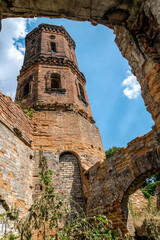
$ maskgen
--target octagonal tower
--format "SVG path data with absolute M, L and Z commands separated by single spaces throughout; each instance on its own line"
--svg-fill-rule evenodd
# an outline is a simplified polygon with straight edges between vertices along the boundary
M 54 183 L 57 191 L 64 192 L 84 207 L 85 203 L 84 197 L 87 193 L 86 181 L 84 175 L 85 171 L 89 169 L 94 164 L 105 159 L 105 154 L 103 148 L 99 131 L 93 119 L 87 94 L 85 87 L 86 80 L 83 74 L 79 71 L 75 53 L 75 43 L 63 27 L 46 24 L 41 24 L 26 36 L 26 48 L 24 62 L 23 66 L 18 77 L 18 84 L 16 96 L 16 101 L 19 102 L 23 109 L 27 109 L 34 108 L 32 119 L 34 126 L 34 133 L 32 147 L 35 153 L 33 175 L 33 197 L 43 189 L 39 183 L 38 170 L 39 150 L 41 145 L 48 162 L 49 167 L 54 173 Z

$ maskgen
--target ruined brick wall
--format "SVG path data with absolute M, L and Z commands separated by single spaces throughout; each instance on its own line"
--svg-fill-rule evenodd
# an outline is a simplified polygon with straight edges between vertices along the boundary
M 127 148 L 123 148 L 114 154 L 114 156 L 108 159 L 102 163 L 98 163 L 87 171 L 85 174 L 86 176 L 86 186 L 88 182 L 88 191 L 85 192 L 85 198 L 87 198 L 87 211 L 89 215 L 100 214 L 106 214 L 113 222 L 117 229 L 118 225 L 123 231 L 127 230 L 123 224 L 119 221 L 127 222 L 127 204 L 129 195 L 133 193 L 144 183 L 145 179 L 149 177 L 154 174 L 160 170 L 160 138 L 159 133 L 154 127 L 153 130 L 147 134 L 141 137 L 139 137 L 129 143 L 128 144 Z
M 28 118 L 23 112 L 20 107 L 21 106 L 16 105 L 11 99 L 11 98 L 4 95 L 0 91 L 0 122 L 3 124 L 20 139 L 27 145 L 29 146 L 31 145 L 32 135 L 32 123 Z
M 155 208 L 156 210 L 157 197 L 156 195 L 150 197 L 150 200 L 147 198 L 145 196 L 139 188 L 137 191 L 129 196 L 128 209 L 127 229 L 128 229 L 129 233 L 132 237 L 139 236 L 148 237 L 152 237 L 152 232 L 149 231 L 149 228 L 147 224 L 146 223 L 145 219 L 150 217 L 150 218 L 153 222 L 156 221 L 157 216 L 156 215 Z
M 140 189 L 138 189 L 138 190 L 129 196 L 129 205 L 130 203 L 132 210 L 133 208 L 133 211 L 141 213 L 146 210 L 148 204 L 148 200 L 144 195 Z M 154 201 L 155 202 L 156 202 L 155 198 Z
M 38 181 L 37 167 L 38 157 L 38 149 L 41 144 L 44 146 L 46 155 L 49 161 L 50 166 L 58 173 L 57 165 L 61 151 L 66 149 L 77 153 L 79 157 L 81 170 L 84 196 L 87 200 L 87 208 L 88 214 L 97 214 L 102 213 L 107 214 L 108 211 L 114 214 L 123 221 L 126 220 L 127 212 L 127 204 L 128 196 L 138 188 L 145 178 L 150 176 L 160 169 L 159 156 L 159 134 L 154 128 L 152 132 L 131 142 L 126 149 L 122 149 L 105 163 L 101 164 L 98 163 L 83 175 L 84 171 L 89 168 L 93 164 L 104 158 L 104 153 L 101 147 L 98 147 L 94 139 L 100 139 L 99 134 L 94 125 L 87 123 L 92 121 L 83 109 L 80 111 L 71 105 L 62 105 L 57 106 L 62 110 L 58 111 L 56 105 L 51 105 L 43 112 L 39 109 L 35 115 L 35 122 L 34 142 L 33 147 L 35 151 L 34 182 Z M 3 17 L 10 16 L 43 16 L 49 16 L 68 17 L 72 19 L 85 20 L 89 20 L 94 24 L 101 23 L 115 30 L 116 38 L 116 42 L 123 56 L 128 59 L 133 72 L 137 77 L 142 89 L 142 96 L 148 111 L 152 114 L 153 118 L 158 128 L 160 125 L 160 106 L 159 81 L 160 77 L 159 56 L 159 41 L 160 37 L 159 32 L 159 0 L 137 1 L 119 1 L 119 5 L 114 1 L 96 1 L 91 5 L 86 2 L 78 1 L 75 6 L 70 3 L 63 6 L 59 3 L 55 4 L 47 1 L 45 5 L 38 1 L 34 5 L 29 1 L 25 2 L 25 7 L 18 1 L 10 1 L 9 6 L 4 0 L 1 6 L 0 11 Z M 23 129 L 19 132 L 17 127 L 11 127 L 14 133 L 24 142 L 28 143 L 30 139 L 23 134 Z M 123 228 L 121 223 L 112 216 L 116 228 L 119 225 Z M 62 64 L 71 68 L 71 62 L 65 61 Z M 66 111 L 70 112 L 69 123 L 65 115 Z M 56 65 L 56 60 L 45 62 L 51 64 Z M 90 134 L 90 129 L 96 135 L 92 134 L 91 139 L 86 135 Z M 52 115 L 51 111 L 51 107 L 57 113 Z M 31 13 L 26 12 L 26 9 L 32 9 Z M 61 140 L 63 144 L 58 150 L 57 146 L 61 144 Z M 71 138 L 67 138 L 65 131 L 68 133 Z M 61 128 L 66 125 L 64 132 Z M 40 59 L 41 63 L 44 63 L 44 59 Z M 64 123 L 61 115 L 64 114 Z M 70 127 L 72 123 L 76 128 Z M 59 125 L 59 120 L 64 124 Z M 79 143 L 80 148 L 79 150 L 77 142 Z M 77 72 L 74 67 L 73 72 Z M 52 126 L 48 124 L 54 122 Z M 80 129 L 85 130 L 85 134 Z M 38 92 L 38 86 L 36 91 Z
M 32 123 L 28 118 L 16 104 L 12 102 L 10 98 L 5 96 L 0 93 L 0 104 L 1 108 L 0 115 L 0 199 L 3 203 L 4 209 L 10 209 L 12 205 L 16 205 L 19 209 L 21 214 L 26 214 L 26 213 L 32 202 L 32 161 L 33 153 L 31 149 Z

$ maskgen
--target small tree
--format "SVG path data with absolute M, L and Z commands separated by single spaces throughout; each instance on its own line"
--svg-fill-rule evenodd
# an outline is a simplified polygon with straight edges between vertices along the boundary
M 111 157 L 112 155 L 113 157 L 114 152 L 118 151 L 120 148 L 120 147 L 113 146 L 113 147 L 108 149 L 108 150 L 105 151 L 105 154 L 107 159 Z

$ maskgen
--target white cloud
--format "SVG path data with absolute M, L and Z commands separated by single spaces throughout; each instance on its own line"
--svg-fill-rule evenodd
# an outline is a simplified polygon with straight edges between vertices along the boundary
M 17 77 L 23 63 L 24 53 L 24 46 L 21 41 L 26 35 L 27 33 L 27 23 L 31 24 L 31 21 L 36 21 L 33 19 L 29 20 L 24 18 L 7 18 L 9 19 L 4 19 L 2 22 L 2 30 L 0 33 L 0 86 L 0 91 L 1 89 L 5 95 L 11 96 L 13 100 L 15 95 L 17 82 Z
M 33 24 L 32 23 L 37 21 L 37 18 L 35 17 L 33 18 L 28 18 L 27 20 L 29 25 Z
M 137 80 L 135 76 L 129 71 L 127 71 L 127 75 L 129 75 L 123 80 L 122 85 L 123 86 L 126 88 L 123 90 L 124 95 L 128 97 L 130 99 L 136 99 L 140 94 L 141 89 L 140 85 Z

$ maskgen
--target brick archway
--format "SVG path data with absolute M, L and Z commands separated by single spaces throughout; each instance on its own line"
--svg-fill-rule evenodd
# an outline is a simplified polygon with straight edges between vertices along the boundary
M 74 216 L 74 207 L 82 216 L 83 214 L 83 213 L 80 208 L 84 209 L 84 202 L 82 189 L 82 185 L 80 172 L 79 161 L 77 155 L 72 152 L 69 152 L 67 151 L 62 153 L 61 154 L 59 158 L 59 174 L 61 181 L 61 186 L 60 190 L 65 197 L 66 195 L 66 202 L 68 202 L 67 198 L 72 200 L 70 201 L 71 215 L 73 214 Z M 76 202 L 77 204 L 77 205 L 75 204 Z
M 160 171 L 160 153 L 159 155 L 160 149 L 155 147 L 152 151 L 148 151 L 146 154 L 141 156 L 133 162 L 133 172 L 134 178 L 133 178 L 131 183 L 127 182 L 126 183 L 126 189 L 122 198 L 120 206 L 121 206 L 121 209 L 125 216 L 125 221 L 127 221 L 128 215 L 128 199 L 131 194 L 132 194 L 141 187 L 141 186 L 145 181 L 148 178 Z M 125 175 L 124 178 L 125 180 Z
M 8 17 L 26 17 L 43 16 L 48 17 L 65 18 L 82 21 L 90 21 L 93 25 L 102 24 L 113 29 L 116 36 L 115 42 L 122 54 L 128 61 L 141 86 L 143 99 L 148 111 L 150 112 L 157 127 L 160 128 L 160 85 L 159 81 L 160 77 L 160 27 L 160 18 L 158 12 L 159 0 L 147 0 L 119 1 L 115 0 L 109 1 L 104 0 L 102 1 L 97 0 L 93 2 L 80 0 L 74 1 L 75 0 L 63 2 L 54 2 L 49 0 L 45 1 L 45 6 L 41 1 L 37 0 L 36 3 L 32 0 L 24 2 L 12 0 L 9 3 L 5 0 L 0 0 L 1 5 L 0 12 L 1 19 Z
M 87 198 L 87 212 L 89 216 L 100 214 L 106 214 L 108 218 L 112 220 L 113 226 L 120 229 L 125 232 L 127 231 L 126 223 L 128 210 L 127 209 L 128 197 L 138 189 L 144 183 L 145 179 L 153 175 L 160 170 L 160 136 L 158 131 L 154 128 L 151 132 L 130 142 L 126 148 L 122 148 L 111 157 L 101 164 L 97 164 L 91 168 L 85 174 L 86 180 L 89 184 L 89 191 L 85 197 Z

